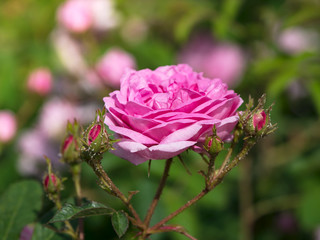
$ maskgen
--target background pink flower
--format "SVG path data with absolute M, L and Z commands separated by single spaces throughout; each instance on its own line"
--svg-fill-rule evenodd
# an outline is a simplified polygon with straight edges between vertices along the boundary
M 293 27 L 284 30 L 280 33 L 277 39 L 278 44 L 279 48 L 288 53 L 289 54 L 297 54 L 308 51 L 313 51 L 317 48 L 319 39 L 316 32 L 309 31 L 305 29 L 297 27 Z
M 92 12 L 89 6 L 90 2 L 91 1 L 85 0 L 69 0 L 62 4 L 58 10 L 57 16 L 58 20 L 59 23 L 70 31 L 80 33 L 78 32 L 83 32 L 89 29 L 93 22 L 93 17 Z
M 118 48 L 113 48 L 108 51 L 105 54 L 102 58 L 98 63 L 96 68 L 98 73 L 106 84 L 115 88 L 119 88 L 120 84 L 120 79 L 123 74 L 127 68 L 134 69 L 136 66 L 135 60 L 133 56 L 125 51 Z
M 178 58 L 178 62 L 188 64 L 192 67 L 199 72 L 203 72 L 205 77 L 214 78 L 219 78 L 230 86 L 235 86 L 240 79 L 243 73 L 246 61 L 243 51 L 236 45 L 229 43 L 214 43 L 212 39 L 206 36 L 201 35 L 196 38 L 190 41 L 185 47 L 180 54 Z
M 149 69 L 138 71 L 127 71 L 121 79 L 121 90 L 112 92 L 109 97 L 104 98 L 105 106 L 108 111 L 105 122 L 109 127 L 121 140 L 115 144 L 114 154 L 126 159 L 135 164 L 139 164 L 150 159 L 167 159 L 176 156 L 192 146 L 200 150 L 207 134 L 212 134 L 212 127 L 216 126 L 218 136 L 223 140 L 231 139 L 231 133 L 238 120 L 236 111 L 243 101 L 234 91 L 227 89 L 227 85 L 218 79 L 203 78 L 202 74 L 196 73 L 187 65 L 182 65 L 160 67 L 153 71 Z
M 11 111 L 3 110 L 1 110 L 0 113 L 0 142 L 7 142 L 11 140 L 15 135 L 17 130 L 17 124 L 15 116 Z
M 48 94 L 51 91 L 52 87 L 52 76 L 50 70 L 46 68 L 39 68 L 34 70 L 30 73 L 30 74 L 28 78 L 27 85 L 29 90 L 43 96 Z
M 114 27 L 118 24 L 119 17 L 117 13 L 115 12 L 114 5 L 112 0 L 68 0 L 61 5 L 58 11 L 57 16 L 58 22 L 67 29 L 72 32 L 79 33 L 84 32 L 91 28 L 102 31 L 110 29 Z

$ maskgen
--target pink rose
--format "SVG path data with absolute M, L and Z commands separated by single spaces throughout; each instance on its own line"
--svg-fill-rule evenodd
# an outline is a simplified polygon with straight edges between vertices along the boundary
M 1 110 L 0 113 L 0 142 L 8 142 L 15 136 L 17 129 L 17 124 L 15 116 L 12 112 L 4 110 Z
M 108 51 L 102 58 L 98 63 L 96 68 L 98 73 L 106 84 L 110 86 L 115 88 L 119 88 L 120 84 L 120 79 L 121 77 L 124 73 L 127 68 L 134 69 L 136 65 L 134 57 L 128 53 L 118 48 L 113 48 Z
M 90 0 L 68 0 L 59 7 L 57 15 L 58 21 L 58 22 L 67 29 L 73 32 L 74 32 L 78 33 L 83 32 L 89 29 L 93 23 L 93 18 L 91 9 L 89 3 L 90 5 Z
M 52 88 L 52 79 L 51 72 L 46 68 L 38 68 L 31 72 L 28 78 L 27 85 L 29 90 L 43 96 L 47 95 L 51 90 Z
M 137 71 L 131 70 L 126 72 L 121 79 L 121 90 L 112 92 L 109 97 L 104 98 L 105 106 L 108 111 L 105 122 L 120 140 L 114 144 L 114 154 L 128 160 L 136 165 L 151 159 L 166 159 L 174 157 L 191 147 L 201 152 L 207 134 L 212 134 L 212 127 L 216 126 L 218 136 L 224 141 L 232 138 L 231 132 L 238 121 L 237 110 L 243 100 L 232 90 L 227 90 L 227 85 L 218 79 L 209 79 L 194 71 L 187 65 L 182 64 L 175 66 L 166 66 L 160 67 L 153 71 L 149 69 Z

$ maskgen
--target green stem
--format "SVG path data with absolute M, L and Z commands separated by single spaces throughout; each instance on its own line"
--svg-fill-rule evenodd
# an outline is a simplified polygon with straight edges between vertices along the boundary
M 81 206 L 81 201 L 82 197 L 81 190 L 81 164 L 71 165 L 71 170 L 76 192 L 76 201 L 78 206 Z M 83 218 L 79 218 L 78 221 L 78 232 L 79 240 L 83 240 L 84 238 L 84 220 Z
M 170 220 L 175 217 L 183 211 L 191 206 L 199 200 L 209 192 L 209 191 L 206 187 L 205 189 L 201 191 L 198 195 L 189 201 L 184 205 L 174 212 L 169 215 L 165 218 L 163 219 L 158 223 L 149 229 L 151 230 L 151 231 L 159 228 L 169 221 Z
M 232 162 L 216 175 L 215 176 L 209 188 L 206 186 L 200 193 L 177 210 L 169 215 L 163 219 L 158 223 L 149 229 L 150 231 L 151 232 L 161 227 L 170 220 L 191 206 L 198 201 L 203 197 L 209 192 L 215 188 L 218 184 L 220 184 L 226 174 L 234 167 L 244 158 L 255 143 L 254 139 L 248 139 L 245 143 L 242 149 L 238 155 L 232 160 Z M 232 151 L 229 151 L 231 156 Z
M 100 164 L 93 163 L 91 166 L 95 173 L 107 189 L 108 189 L 117 197 L 124 203 L 133 216 L 135 220 L 135 222 L 132 221 L 133 224 L 141 228 L 143 228 L 144 225 L 141 220 L 139 216 L 133 207 L 128 199 L 118 188 L 113 182 L 104 170 Z
M 166 161 L 166 163 L 165 168 L 159 186 L 152 202 L 149 208 L 146 216 L 144 220 L 144 223 L 146 227 L 148 227 L 150 223 L 150 221 L 156 207 L 161 195 L 167 179 L 169 175 L 169 170 L 172 163 L 172 158 L 171 158 Z
M 64 221 L 65 225 L 67 229 L 65 230 L 63 230 L 63 232 L 71 237 L 73 238 L 71 239 L 78 240 L 78 237 L 75 231 L 69 221 Z M 58 210 L 61 210 L 62 206 L 60 199 L 60 197 L 58 194 L 57 196 L 53 198 L 53 200 Z

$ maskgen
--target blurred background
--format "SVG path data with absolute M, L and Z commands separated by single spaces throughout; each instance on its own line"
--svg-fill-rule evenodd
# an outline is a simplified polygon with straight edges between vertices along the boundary
M 256 99 L 267 92 L 268 104 L 275 103 L 271 117 L 273 122 L 278 124 L 278 130 L 259 143 L 245 160 L 226 177 L 223 183 L 198 203 L 172 221 L 185 227 L 189 233 L 199 239 L 231 240 L 236 239 L 315 239 L 320 240 L 320 29 L 320 0 L 268 0 L 264 1 L 244 0 L 164 0 L 160 1 L 140 0 L 68 0 L 64 1 L 18 0 L 1 0 L 0 5 L 0 195 L 12 183 L 22 179 L 43 179 L 45 167 L 44 155 L 51 158 L 55 169 L 62 176 L 70 176 L 68 169 L 59 162 L 60 145 L 64 135 L 67 120 L 79 119 L 84 126 L 94 120 L 95 110 L 103 107 L 102 98 L 112 91 L 119 88 L 119 79 L 125 68 L 142 69 L 187 62 L 195 71 L 203 72 L 206 77 L 222 79 L 246 101 L 250 95 Z M 145 206 L 151 202 L 164 167 L 164 161 L 153 161 L 149 178 L 147 162 L 137 166 L 107 153 L 103 162 L 106 170 L 123 191 L 141 190 L 134 198 L 133 203 L 141 214 L 146 214 Z M 154 224 L 201 191 L 204 179 L 196 172 L 204 166 L 198 155 L 190 152 L 185 154 L 186 164 L 192 174 L 188 174 L 178 160 L 174 161 L 169 180 L 153 220 Z M 99 201 L 119 209 L 124 208 L 119 202 L 104 193 L 96 184 L 96 177 L 87 166 L 83 164 L 83 186 L 84 196 L 91 200 Z M 85 220 L 86 239 L 117 239 L 108 217 L 92 217 Z M 151 236 L 155 240 L 177 240 L 186 238 L 176 232 Z M 62 195 L 66 199 L 74 194 L 70 178 Z M 53 208 L 45 198 L 44 209 Z

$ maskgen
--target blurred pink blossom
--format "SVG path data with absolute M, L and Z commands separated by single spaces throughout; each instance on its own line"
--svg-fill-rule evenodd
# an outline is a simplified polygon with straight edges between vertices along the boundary
M 83 55 L 82 50 L 77 41 L 74 39 L 72 37 L 68 32 L 61 29 L 58 29 L 53 32 L 52 36 L 52 40 L 54 47 L 61 62 L 64 67 L 68 72 L 69 73 L 79 78 L 83 75 L 88 71 L 88 67 L 85 60 Z M 72 59 L 72 61 L 69 60 Z
M 245 56 L 241 48 L 236 45 L 229 43 L 214 43 L 213 40 L 208 37 L 204 36 L 199 36 L 192 40 L 187 44 L 178 57 L 178 61 L 181 63 L 187 63 L 197 71 L 203 73 L 205 77 L 214 78 L 219 78 L 230 86 L 235 86 L 240 79 L 243 73 L 245 67 L 246 61 Z
M 110 86 L 115 88 L 119 88 L 120 84 L 120 79 L 123 74 L 127 68 L 131 69 L 135 69 L 136 65 L 134 57 L 130 54 L 118 48 L 113 48 L 111 49 L 105 53 L 105 55 L 101 58 L 96 67 L 98 73 L 104 82 L 106 84 Z
M 10 111 L 4 110 L 0 110 L 0 142 L 8 142 L 15 136 L 17 129 L 17 124 L 15 115 Z
M 30 240 L 32 239 L 32 235 L 34 230 L 34 227 L 30 225 L 26 225 L 22 230 L 20 234 L 20 236 L 19 240 Z
M 75 105 L 65 100 L 55 98 L 45 103 L 40 114 L 39 125 L 40 129 L 51 139 L 59 139 L 64 135 L 66 127 L 68 120 L 72 122 L 76 118 L 78 117 L 76 112 Z
M 62 4 L 58 10 L 57 17 L 60 24 L 61 24 L 70 31 L 80 33 L 78 32 L 83 32 L 89 29 L 93 22 L 93 18 L 91 9 L 87 6 L 91 0 L 68 0 Z
M 117 25 L 118 19 L 119 18 L 114 9 L 113 2 L 112 0 L 68 0 L 62 4 L 58 10 L 57 15 L 58 22 L 67 29 L 72 32 L 79 33 L 84 32 L 91 28 L 98 30 L 106 30 L 112 28 Z
M 53 160 L 56 160 L 57 156 L 56 152 L 53 147 L 51 143 L 49 143 L 48 139 L 40 129 L 32 129 L 25 132 L 19 137 L 18 146 L 19 151 L 20 155 L 17 168 L 22 175 L 36 175 L 40 172 L 39 165 L 44 165 L 45 163 L 44 159 L 44 155 L 47 156 Z
M 46 68 L 39 68 L 34 70 L 30 73 L 30 74 L 28 78 L 27 85 L 29 90 L 43 96 L 47 95 L 51 90 L 52 88 L 52 76 L 50 70 Z
M 119 16 L 114 7 L 114 1 L 112 0 L 90 0 L 93 19 L 93 28 L 101 31 L 111 29 L 118 25 L 119 20 Z
M 297 27 L 294 27 L 286 29 L 280 33 L 277 39 L 277 41 L 279 48 L 286 52 L 290 54 L 296 54 L 307 51 L 312 51 L 316 49 L 317 45 L 318 37 L 316 33 Z

